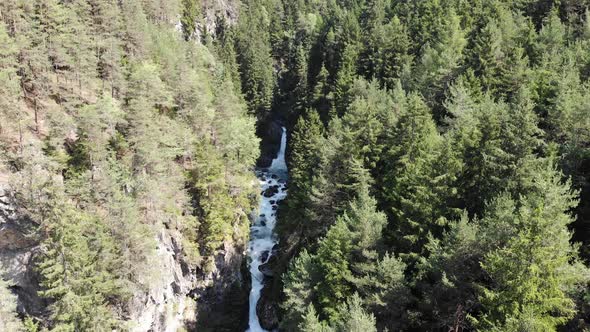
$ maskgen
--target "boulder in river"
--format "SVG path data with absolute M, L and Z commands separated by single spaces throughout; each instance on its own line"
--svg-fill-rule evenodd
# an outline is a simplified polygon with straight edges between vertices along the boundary
M 268 331 L 272 331 L 277 329 L 279 325 L 278 315 L 277 310 L 277 304 L 267 295 L 263 294 L 259 300 L 256 306 L 256 310 L 259 320 L 261 327 Z M 265 292 L 266 288 L 262 290 Z
M 278 193 L 279 190 L 277 186 L 272 186 L 263 191 L 262 195 L 265 197 L 269 198 L 273 196 Z
M 258 267 L 259 271 L 266 277 L 271 279 L 274 275 L 274 267 L 275 269 L 277 262 L 278 264 L 278 259 L 276 255 L 272 255 L 269 257 L 267 256 L 271 253 L 267 252 L 266 252 L 261 255 L 261 262 L 265 262 L 267 258 L 268 260 L 266 263 L 262 264 Z M 266 254 L 265 258 L 263 261 L 262 257 Z
M 263 263 L 267 261 L 265 260 L 267 260 L 270 253 L 269 251 L 264 251 L 260 256 L 260 261 Z

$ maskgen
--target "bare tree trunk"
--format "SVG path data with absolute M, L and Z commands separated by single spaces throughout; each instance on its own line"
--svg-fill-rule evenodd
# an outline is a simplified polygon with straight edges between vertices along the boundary
M 23 135 L 21 122 L 20 118 L 18 123 L 19 133 L 19 145 L 20 153 L 22 156 L 23 150 Z
M 455 316 L 455 320 L 453 326 L 450 330 L 449 332 L 460 332 L 464 329 L 462 327 L 464 319 L 463 306 L 459 304 L 456 311 Z
M 37 97 L 35 97 L 34 100 L 34 111 L 35 129 L 36 133 L 39 134 L 39 123 L 38 108 Z

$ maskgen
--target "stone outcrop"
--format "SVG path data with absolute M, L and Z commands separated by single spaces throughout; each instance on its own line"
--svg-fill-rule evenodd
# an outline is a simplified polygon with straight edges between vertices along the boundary
M 258 135 L 262 138 L 261 145 L 261 154 L 257 164 L 257 166 L 262 168 L 269 167 L 277 154 L 280 147 L 280 144 L 282 132 L 282 126 L 280 121 L 276 120 L 272 120 L 268 122 L 261 125 L 259 129 Z
M 131 322 L 130 330 L 138 332 L 172 332 L 184 328 L 189 331 L 196 330 L 199 325 L 209 325 L 216 331 L 228 331 L 245 330 L 247 326 L 247 319 L 249 280 L 242 277 L 248 275 L 245 266 L 243 243 L 227 242 L 216 256 L 207 273 L 190 267 L 183 261 L 181 253 L 181 235 L 176 230 L 162 229 L 156 239 L 157 246 L 155 258 L 150 263 L 154 271 L 158 271 L 157 280 L 150 282 L 149 290 L 137 290 L 126 305 L 126 312 L 123 318 Z M 40 290 L 40 278 L 35 268 L 35 258 L 40 253 L 39 241 L 34 222 L 19 214 L 18 207 L 10 193 L 8 186 L 0 183 L 0 260 L 4 273 L 3 277 L 9 280 L 18 299 L 17 312 L 42 318 L 47 316 L 47 308 L 50 303 L 38 295 Z M 209 318 L 217 317 L 217 324 Z M 200 317 L 204 324 L 196 324 Z M 213 312 L 212 316 L 206 312 Z
M 278 316 L 276 303 L 270 299 L 273 297 L 266 293 L 270 291 L 269 287 L 263 288 L 261 296 L 257 304 L 257 308 L 256 308 L 261 327 L 267 330 L 271 331 L 277 329 L 279 325 L 279 321 Z
M 35 258 L 39 250 L 38 244 L 39 240 L 35 235 L 34 229 L 35 223 L 19 214 L 14 199 L 10 193 L 9 187 L 4 183 L 0 183 L 0 264 L 4 273 L 3 277 L 9 280 L 12 285 L 12 290 L 17 296 L 18 301 L 17 308 L 18 312 L 39 316 L 44 316 L 47 305 L 47 301 L 38 296 L 39 286 L 39 278 L 38 274 L 33 267 Z
M 216 258 L 214 270 L 208 273 L 204 279 L 199 283 L 198 288 L 193 291 L 198 298 L 196 331 L 245 331 L 248 326 L 248 299 L 250 287 L 249 275 L 245 258 L 245 246 L 226 242 Z

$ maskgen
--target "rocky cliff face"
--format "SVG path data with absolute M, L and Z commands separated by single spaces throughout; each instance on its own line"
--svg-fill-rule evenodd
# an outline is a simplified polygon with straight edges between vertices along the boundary
M 208 273 L 193 270 L 180 258 L 179 235 L 163 230 L 158 236 L 157 260 L 154 260 L 155 267 L 160 273 L 159 280 L 154 287 L 147 292 L 136 294 L 130 305 L 129 321 L 133 322 L 132 331 L 153 331 L 172 332 L 182 328 L 201 331 L 205 327 L 217 331 L 234 331 L 244 326 L 247 318 L 244 313 L 240 316 L 234 308 L 247 307 L 248 282 L 242 276 L 243 255 L 242 247 L 235 243 L 225 242 L 223 248 L 216 257 L 215 264 L 212 271 Z M 226 306 L 229 301 L 234 307 Z
M 217 255 L 211 271 L 207 273 L 190 268 L 181 258 L 181 236 L 176 230 L 162 230 L 157 236 L 156 258 L 150 263 L 154 271 L 159 271 L 158 278 L 149 290 L 137 292 L 126 306 L 127 313 L 122 317 L 129 321 L 129 330 L 138 332 L 151 331 L 173 332 L 183 328 L 190 330 L 197 330 L 226 331 L 246 330 L 247 326 L 247 317 L 249 281 L 245 276 L 244 243 L 226 242 Z M 45 310 L 50 303 L 39 296 L 40 286 L 40 278 L 35 269 L 35 258 L 41 251 L 39 244 L 41 239 L 36 235 L 35 222 L 19 214 L 18 207 L 10 193 L 9 186 L 0 182 L 0 262 L 5 273 L 4 278 L 9 279 L 18 298 L 17 310 L 21 313 L 42 318 L 46 316 Z
M 258 129 L 258 136 L 262 138 L 261 141 L 261 154 L 257 164 L 258 167 L 269 167 L 273 160 L 276 156 L 279 150 L 280 146 L 282 130 L 282 121 L 278 119 L 270 119 L 265 123 L 261 124 Z
M 5 274 L 3 277 L 11 281 L 13 291 L 18 297 L 18 305 L 17 310 L 20 312 L 40 316 L 44 316 L 47 302 L 38 295 L 39 287 L 39 277 L 34 268 L 34 259 L 39 250 L 38 245 L 39 241 L 34 232 L 35 223 L 19 214 L 17 206 L 7 184 L 0 182 L 0 263 Z

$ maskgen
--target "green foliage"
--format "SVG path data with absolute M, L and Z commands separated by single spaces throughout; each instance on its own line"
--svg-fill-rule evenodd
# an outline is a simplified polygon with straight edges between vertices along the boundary
M 454 170 L 450 168 L 437 168 L 446 157 L 442 139 L 437 130 L 428 108 L 419 96 L 411 94 L 408 98 L 406 111 L 401 115 L 390 141 L 385 165 L 382 172 L 384 186 L 381 194 L 387 207 L 386 211 L 392 213 L 388 230 L 396 249 L 400 252 L 411 254 L 423 254 L 424 241 L 428 233 L 439 234 L 445 224 L 444 218 L 445 210 L 451 208 L 448 204 L 448 199 L 452 194 L 451 182 Z
M 362 66 L 362 70 L 365 76 L 369 78 L 377 78 L 381 81 L 383 85 L 389 88 L 393 88 L 395 84 L 395 79 L 406 78 L 412 62 L 412 56 L 410 53 L 410 42 L 405 25 L 400 21 L 398 17 L 393 17 L 388 24 L 374 23 L 367 32 L 365 48 L 361 58 Z
M 338 219 L 334 225 L 328 231 L 325 238 L 322 240 L 318 249 L 318 264 L 322 272 L 322 281 L 318 288 L 318 301 L 321 305 L 324 313 L 333 321 L 338 321 L 339 317 L 337 307 L 339 303 L 343 302 L 352 292 L 352 286 L 348 281 L 351 277 L 351 273 L 349 265 L 352 247 L 350 230 L 346 226 L 344 219 Z
M 298 326 L 299 331 L 306 332 L 326 332 L 333 331 L 333 329 L 323 322 L 320 321 L 317 315 L 313 305 L 310 305 L 306 311 L 305 315 L 303 320 Z
M 585 241 L 580 252 L 587 257 L 588 182 L 587 119 L 588 37 L 583 3 L 575 2 L 442 0 L 403 2 L 369 1 L 286 3 L 275 13 L 284 19 L 280 44 L 273 53 L 281 71 L 274 111 L 292 127 L 290 191 L 279 232 L 287 244 L 287 256 L 303 246 L 310 266 L 304 282 L 299 282 L 293 269 L 289 270 L 291 281 L 285 285 L 287 330 L 295 330 L 298 325 L 319 331 L 328 325 L 339 330 L 339 306 L 357 292 L 381 330 L 550 330 L 588 326 L 581 317 L 586 314 L 584 274 L 569 243 L 568 228 L 573 231 L 573 241 Z M 523 211 L 543 211 L 547 204 L 537 202 L 552 189 L 539 187 L 548 181 L 555 187 L 582 189 L 581 203 L 571 203 L 564 191 L 556 202 L 554 220 L 574 210 L 578 216 L 543 234 L 543 217 Z M 311 303 L 317 311 L 292 310 L 295 284 L 305 286 L 305 304 Z M 487 227 L 497 201 L 504 199 L 514 204 L 489 223 L 512 230 L 509 235 Z M 559 186 L 561 174 L 546 170 L 551 160 L 558 160 L 560 169 L 574 182 Z M 369 205 L 359 190 L 368 185 L 376 200 Z M 357 206 L 367 218 L 353 217 L 350 206 Z M 548 274 L 532 271 L 524 262 L 543 267 Z M 562 271 L 570 271 L 576 282 L 561 276 Z M 291 120 L 305 113 L 295 126 Z M 531 256 L 525 256 L 526 242 Z M 513 227 L 504 223 L 515 219 Z
M 193 36 L 196 31 L 197 27 L 197 23 L 201 16 L 201 12 L 200 3 L 194 0 L 182 0 L 182 6 L 183 6 L 181 19 L 182 29 L 185 40 L 190 40 Z
M 215 256 L 225 243 L 246 241 L 249 212 L 256 196 L 251 169 L 259 156 L 257 132 L 263 140 L 268 125 L 278 119 L 289 131 L 289 197 L 280 211 L 281 262 L 274 272 L 283 274 L 283 296 L 272 293 L 272 299 L 282 299 L 282 329 L 310 331 L 443 330 L 539 331 L 560 329 L 583 330 L 588 324 L 587 272 L 577 257 L 588 259 L 589 127 L 590 28 L 585 1 L 426 0 L 422 1 L 359 0 L 335 1 L 244 0 L 237 8 L 226 2 L 213 19 L 214 4 L 193 0 L 114 0 L 36 1 L 10 0 L 0 2 L 0 154 L 21 212 L 41 226 L 27 231 L 42 242 L 38 265 L 43 283 L 42 295 L 52 300 L 46 327 L 61 330 L 122 330 L 130 293 L 149 290 L 158 274 L 152 262 L 157 238 L 174 237 L 179 248 L 175 258 L 197 277 L 214 270 Z M 572 188 L 580 190 L 580 202 L 575 201 Z
M 432 43 L 427 43 L 422 52 L 422 56 L 419 64 L 415 70 L 417 90 L 421 91 L 428 105 L 435 107 L 448 88 L 453 79 L 457 76 L 458 70 L 463 59 L 463 53 L 467 42 L 465 38 L 465 33 L 461 28 L 460 23 L 460 19 L 454 11 L 450 10 L 445 16 L 445 20 L 437 37 Z M 434 113 L 436 117 L 440 119 L 441 115 Z
M 276 81 L 271 53 L 271 46 L 269 42 L 269 32 L 270 16 L 269 11 L 263 1 L 251 1 L 245 2 L 239 24 L 237 28 L 237 45 L 236 49 L 238 56 L 238 60 L 244 93 L 249 106 L 249 111 L 256 115 L 259 120 L 266 118 L 271 107 Z
M 292 330 L 304 323 L 310 329 L 317 328 L 315 309 L 305 310 L 313 307 L 312 302 L 314 299 L 314 286 L 320 276 L 318 269 L 313 257 L 304 249 L 298 256 L 291 261 L 289 269 L 283 277 L 285 299 L 281 305 L 285 312 L 281 326 L 288 330 Z
M 109 298 L 124 296 L 123 281 L 117 274 L 119 266 L 119 251 L 116 244 L 104 225 L 96 218 L 79 212 L 67 205 L 59 207 L 55 205 L 51 210 L 48 218 L 43 226 L 47 228 L 48 236 L 44 244 L 46 252 L 39 265 L 40 272 L 44 279 L 42 284 L 45 289 L 43 295 L 55 300 L 51 308 L 55 331 L 70 331 L 91 329 L 106 330 L 114 328 L 120 324 L 114 314 L 106 305 Z
M 34 222 L 27 236 L 42 242 L 36 262 L 41 278 L 41 295 L 51 303 L 42 321 L 36 318 L 29 320 L 26 329 L 35 330 L 33 321 L 42 322 L 39 328 L 67 331 L 126 329 L 131 296 L 144 294 L 158 285 L 161 273 L 154 250 L 163 241 L 175 243 L 175 259 L 191 273 L 207 270 L 223 241 L 246 242 L 248 222 L 246 214 L 251 210 L 254 175 L 250 172 L 258 156 L 258 139 L 255 135 L 255 118 L 247 114 L 247 105 L 239 90 L 236 52 L 216 55 L 192 39 L 202 4 L 198 1 L 139 1 L 89 0 L 63 1 L 45 0 L 34 3 L 18 0 L 0 2 L 0 138 L 2 170 L 11 170 L 10 181 L 23 216 Z M 174 28 L 179 17 L 184 34 Z M 225 43 L 235 43 L 228 37 Z
M 4 135 L 7 130 L 18 130 L 19 127 L 16 124 L 21 122 L 23 117 L 18 110 L 19 101 L 18 101 L 20 93 L 18 84 L 17 67 L 17 54 L 18 50 L 13 39 L 7 33 L 5 24 L 0 21 L 0 59 L 0 85 L 2 89 L 0 93 L 0 123 L 0 135 Z
M 575 308 L 573 301 L 567 296 L 568 289 L 579 283 L 587 282 L 587 273 L 584 267 L 578 264 L 572 264 L 576 251 L 569 242 L 571 235 L 567 228 L 572 219 L 567 211 L 577 204 L 567 182 L 563 184 L 559 173 L 550 166 L 544 169 L 539 169 L 536 175 L 537 180 L 530 195 L 523 197 L 516 203 L 505 195 L 493 201 L 488 208 L 489 213 L 483 220 L 485 237 L 494 237 L 496 245 L 485 256 L 482 262 L 482 267 L 493 281 L 492 286 L 482 286 L 481 300 L 484 307 L 484 314 L 476 325 L 484 329 L 509 330 L 518 330 L 525 324 L 536 330 L 553 330 L 558 326 L 564 324 L 574 314 Z
M 336 330 L 342 332 L 346 331 L 355 332 L 376 332 L 377 330 L 375 323 L 375 318 L 372 314 L 368 314 L 362 307 L 362 302 L 358 294 L 355 294 L 347 300 L 346 304 L 341 305 L 339 309 L 341 319 L 336 325 Z

